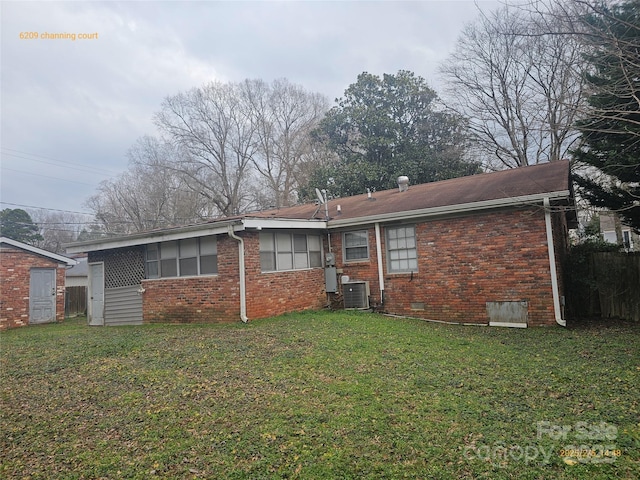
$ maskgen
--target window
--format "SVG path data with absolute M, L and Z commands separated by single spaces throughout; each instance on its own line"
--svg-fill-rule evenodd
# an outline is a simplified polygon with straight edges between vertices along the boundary
M 264 272 L 313 268 L 322 266 L 321 241 L 320 236 L 314 235 L 300 234 L 260 232 L 260 254 L 261 270 Z
M 368 236 L 368 232 L 365 230 L 362 231 L 352 232 L 345 232 L 343 236 L 344 254 L 344 258 L 346 262 L 352 261 L 365 260 L 369 259 Z
M 179 260 L 179 266 L 180 276 L 192 276 L 198 274 L 198 264 L 197 260 L 198 254 L 198 239 L 195 238 L 191 239 L 180 240 L 179 245 L 179 251 L 180 255 Z
M 217 273 L 217 243 L 215 235 L 206 237 L 185 239 L 177 241 L 170 241 L 147 245 L 146 250 L 146 278 L 160 278 L 182 276 L 208 275 Z
M 152 244 L 147 246 L 146 251 L 146 278 L 159 278 L 159 253 L 158 244 Z
M 163 242 L 160 246 L 160 275 L 163 277 L 173 277 L 177 276 L 177 261 L 176 263 L 177 255 L 177 241 L 171 241 L 169 242 Z
M 415 234 L 415 226 L 402 226 L 404 227 L 387 228 L 387 242 L 388 266 L 390 272 L 404 272 L 417 271 L 418 266 L 417 261 L 417 254 Z
M 200 275 L 216 274 L 218 273 L 217 250 L 217 242 L 215 236 L 210 236 L 208 237 L 203 237 L 199 239 L 200 254 L 199 258 L 200 266 Z

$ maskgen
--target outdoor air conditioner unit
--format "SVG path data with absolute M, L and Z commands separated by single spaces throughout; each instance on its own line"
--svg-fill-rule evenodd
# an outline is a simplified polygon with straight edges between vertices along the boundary
M 363 281 L 352 281 L 343 283 L 343 287 L 344 309 L 369 309 L 369 299 L 370 293 L 369 286 L 369 282 Z

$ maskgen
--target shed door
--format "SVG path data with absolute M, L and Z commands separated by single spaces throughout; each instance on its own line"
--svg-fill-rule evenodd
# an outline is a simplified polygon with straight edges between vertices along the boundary
M 36 324 L 56 321 L 56 268 L 35 268 L 30 270 L 29 322 Z
M 104 325 L 104 263 L 93 263 L 89 265 L 89 306 L 88 311 L 89 321 L 89 325 Z

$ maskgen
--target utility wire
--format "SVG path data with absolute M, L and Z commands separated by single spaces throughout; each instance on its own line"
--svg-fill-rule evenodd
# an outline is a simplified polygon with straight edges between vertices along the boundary
M 9 171 L 31 175 L 46 178 L 73 183 L 94 187 L 97 185 L 93 184 L 89 184 L 84 182 L 80 182 L 72 180 L 56 177 L 33 173 L 4 167 L 3 168 L 4 171 Z
M 35 209 L 61 212 L 78 214 L 87 215 L 93 215 L 92 213 L 75 211 L 66 210 L 35 206 L 20 204 L 12 203 L 10 202 L 0 201 L 0 204 L 8 205 L 12 206 Z
M 105 171 L 101 172 L 97 171 L 100 168 L 95 168 L 87 166 L 81 167 L 80 166 L 76 167 L 67 166 L 63 165 L 59 165 L 58 163 L 49 161 L 26 157 L 20 155 L 12 154 L 5 154 L 4 155 L 26 160 L 55 166 L 61 168 L 72 170 L 83 173 L 89 173 L 105 175 L 109 175 L 109 178 L 113 178 L 112 174 Z
M 90 171 L 95 173 L 96 170 L 101 170 L 107 175 L 114 176 L 120 173 L 117 171 L 102 167 L 97 167 L 80 164 L 61 160 L 55 158 L 14 149 L 6 147 L 2 147 L 2 149 L 7 151 L 14 152 L 31 157 L 37 157 L 56 162 L 56 164 L 63 164 L 86 169 L 89 169 Z M 23 157 L 16 155 L 13 153 L 5 153 L 5 155 L 14 156 L 20 158 L 24 158 L 29 160 L 38 161 L 43 161 L 31 158 Z M 69 166 L 64 168 L 70 168 Z

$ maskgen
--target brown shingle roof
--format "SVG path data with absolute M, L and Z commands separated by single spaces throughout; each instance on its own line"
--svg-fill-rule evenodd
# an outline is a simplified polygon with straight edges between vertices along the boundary
M 408 191 L 400 192 L 398 188 L 372 193 L 373 200 L 368 199 L 367 194 L 329 200 L 329 218 L 344 220 L 418 210 L 529 196 L 555 192 L 570 192 L 569 174 L 571 169 L 567 160 L 554 162 L 496 172 L 456 178 L 443 181 L 409 186 Z M 325 219 L 324 207 L 320 208 L 314 203 L 244 215 L 244 217 L 294 219 Z M 341 213 L 336 212 L 339 204 L 341 208 Z
M 327 226 L 336 227 L 364 224 L 374 221 L 386 221 L 424 215 L 471 211 L 475 210 L 474 205 L 479 208 L 491 208 L 502 199 L 505 205 L 528 203 L 527 196 L 536 196 L 538 205 L 544 194 L 556 194 L 549 196 L 568 205 L 567 214 L 572 229 L 576 225 L 575 211 L 572 207 L 572 197 L 569 178 L 570 167 L 568 160 L 550 163 L 411 186 L 404 192 L 394 189 L 373 193 L 374 200 L 369 200 L 366 194 L 332 200 L 328 203 L 330 220 Z M 126 246 L 148 243 L 159 235 L 189 233 L 204 229 L 218 228 L 241 223 L 246 219 L 305 220 L 325 220 L 325 208 L 312 203 L 302 205 L 218 219 L 199 224 L 163 229 L 121 237 L 76 243 L 68 247 L 71 252 L 94 251 L 109 248 L 109 245 Z M 339 204 L 341 208 L 341 213 L 336 212 Z M 438 212 L 430 212 L 431 207 Z M 316 226 L 324 223 L 316 221 Z

